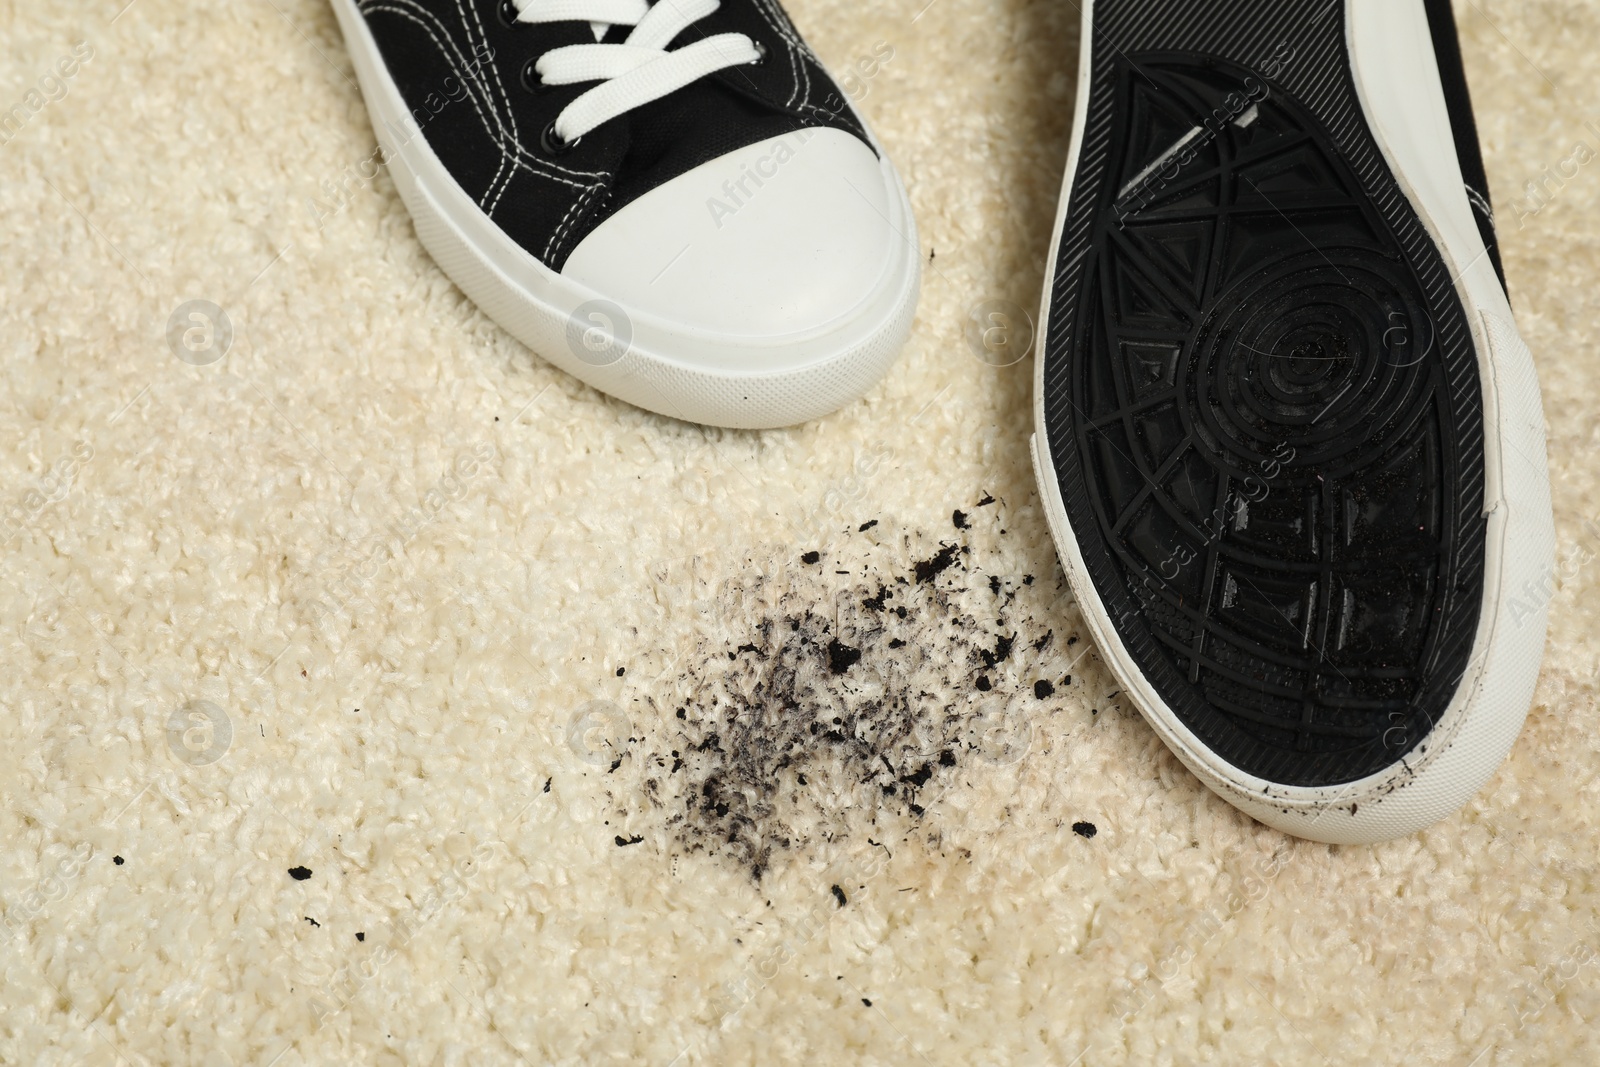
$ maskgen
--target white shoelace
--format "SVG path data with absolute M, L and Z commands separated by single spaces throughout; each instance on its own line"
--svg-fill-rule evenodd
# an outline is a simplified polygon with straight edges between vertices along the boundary
M 765 55 L 746 34 L 722 33 L 667 52 L 666 46 L 688 26 L 718 10 L 720 0 L 660 0 L 652 7 L 644 0 L 514 0 L 521 23 L 590 22 L 598 40 L 611 24 L 635 27 L 624 44 L 573 45 L 553 49 L 539 58 L 534 68 L 546 85 L 562 85 L 598 81 L 602 83 L 580 95 L 560 113 L 554 124 L 554 135 L 569 145 L 608 120 L 665 96 L 719 70 L 759 62 Z

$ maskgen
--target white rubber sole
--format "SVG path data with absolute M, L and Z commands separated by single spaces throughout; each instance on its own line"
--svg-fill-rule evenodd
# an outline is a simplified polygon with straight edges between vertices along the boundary
M 388 167 L 423 245 L 449 277 L 495 321 L 541 357 L 596 388 L 642 408 L 687 421 L 730 428 L 761 429 L 793 425 L 826 415 L 857 399 L 885 375 L 910 333 L 920 287 L 921 256 L 911 207 L 897 173 L 875 140 L 883 180 L 889 192 L 887 225 L 897 238 L 874 286 L 853 307 L 823 327 L 804 334 L 751 338 L 690 329 L 610 303 L 604 295 L 550 269 L 505 235 L 447 171 L 422 136 L 395 137 L 415 125 L 354 0 L 332 0 Z M 607 332 L 598 347 L 585 342 L 596 323 Z
M 1422 0 L 1353 1 L 1346 5 L 1346 29 L 1355 80 L 1371 128 L 1391 169 L 1444 256 L 1471 322 L 1484 398 L 1487 539 L 1484 599 L 1476 643 L 1457 695 L 1428 737 L 1404 760 L 1378 774 L 1335 787 L 1286 787 L 1245 774 L 1206 747 L 1160 698 L 1129 654 L 1097 595 L 1066 513 L 1045 431 L 1043 379 L 1053 275 L 1081 149 L 1090 89 L 1094 2 L 1084 0 L 1077 113 L 1042 305 L 1036 363 L 1033 461 L 1052 536 L 1092 637 L 1116 677 L 1164 742 L 1207 787 L 1251 817 L 1290 834 L 1327 843 L 1365 844 L 1411 834 L 1448 816 L 1470 800 L 1503 763 L 1523 725 L 1538 676 L 1547 631 L 1544 594 L 1554 568 L 1554 543 L 1542 404 L 1532 357 L 1519 335 L 1466 199 Z

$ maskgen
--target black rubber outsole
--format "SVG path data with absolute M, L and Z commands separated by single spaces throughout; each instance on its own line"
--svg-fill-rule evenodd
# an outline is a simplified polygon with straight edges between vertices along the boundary
M 1455 696 L 1478 629 L 1484 582 L 1483 412 L 1476 350 L 1449 270 L 1369 133 L 1349 67 L 1343 4 L 1326 0 L 1096 0 L 1092 73 L 1082 144 L 1053 274 L 1043 367 L 1045 432 L 1069 524 L 1101 609 L 1162 701 L 1200 741 L 1241 771 L 1286 786 L 1329 786 L 1390 768 L 1424 739 Z

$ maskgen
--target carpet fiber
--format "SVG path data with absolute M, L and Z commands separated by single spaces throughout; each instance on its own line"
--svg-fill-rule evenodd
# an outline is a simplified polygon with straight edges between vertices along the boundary
M 1546 388 L 1561 565 L 1552 591 L 1553 638 L 1531 719 L 1508 764 L 1461 814 L 1414 838 L 1365 849 L 1299 843 L 1253 823 L 1199 787 L 1124 701 L 1083 632 L 1051 549 L 1029 466 L 1031 365 L 981 362 L 966 335 L 970 309 L 990 301 L 1036 308 L 1070 125 L 1078 37 L 1076 9 L 1050 0 L 794 0 L 790 10 L 876 127 L 910 187 L 928 268 L 917 326 L 900 362 L 867 399 L 813 425 L 764 434 L 706 430 L 627 408 L 548 368 L 474 309 L 426 257 L 385 173 L 331 11 L 320 0 L 2 2 L 0 111 L 22 108 L 0 136 L 0 642 L 0 1061 L 6 1064 L 1221 1063 L 1569 1064 L 1600 1061 L 1600 719 L 1600 478 L 1596 478 L 1600 233 L 1600 4 L 1475 0 L 1458 6 L 1514 301 Z M 200 359 L 168 323 L 186 300 L 212 301 L 229 320 Z

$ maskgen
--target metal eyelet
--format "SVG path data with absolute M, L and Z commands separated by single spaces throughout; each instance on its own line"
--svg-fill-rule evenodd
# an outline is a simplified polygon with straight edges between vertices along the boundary
M 499 17 L 503 25 L 509 28 L 518 25 L 518 17 L 520 12 L 514 0 L 502 0 L 498 11 Z
M 759 67 L 765 65 L 769 55 L 769 51 L 766 45 L 759 41 L 752 41 L 753 44 L 758 54 L 757 58 L 747 65 Z
M 522 85 L 528 92 L 539 93 L 546 91 L 549 87 L 537 70 L 538 57 L 531 58 L 523 65 L 520 76 Z
M 553 120 L 544 130 L 541 135 L 540 142 L 541 147 L 546 154 L 552 156 L 559 156 L 565 154 L 578 146 L 583 141 L 581 137 L 569 142 L 563 140 L 555 130 L 555 124 Z

